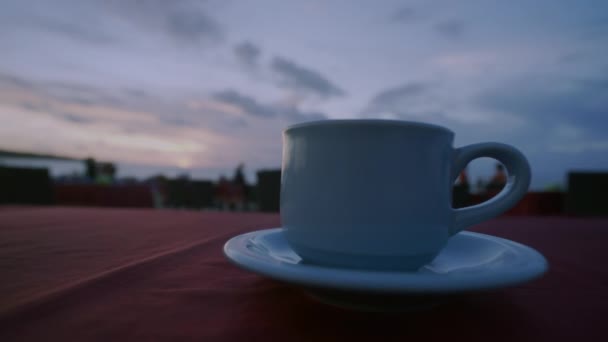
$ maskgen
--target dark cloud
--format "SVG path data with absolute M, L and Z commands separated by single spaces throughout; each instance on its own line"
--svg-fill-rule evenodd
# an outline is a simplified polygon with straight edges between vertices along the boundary
M 265 118 L 271 118 L 276 116 L 277 114 L 274 108 L 270 106 L 263 105 L 259 103 L 254 99 L 250 97 L 241 94 L 234 90 L 224 90 L 213 95 L 215 99 L 234 106 L 238 107 L 246 113 L 255 116 Z
M 50 81 L 32 81 L 8 74 L 0 74 L 0 86 L 4 84 L 16 89 L 21 89 L 33 96 L 36 100 L 19 102 L 17 106 L 31 112 L 43 113 L 60 119 L 75 123 L 84 124 L 100 121 L 87 116 L 83 116 L 71 109 L 67 112 L 64 108 L 66 104 L 85 106 L 98 106 L 104 108 L 139 112 L 148 114 L 163 124 L 181 127 L 188 127 L 201 126 L 204 120 L 205 127 L 214 126 L 214 119 L 201 118 L 200 114 L 188 108 L 181 103 L 167 102 L 158 96 L 153 96 L 143 89 L 127 87 L 115 90 L 107 90 L 83 84 L 66 82 Z M 222 122 L 221 118 L 216 120 L 218 124 Z M 208 115 L 213 115 L 213 113 L 204 113 Z
M 560 63 L 574 63 L 586 61 L 584 60 L 589 58 L 588 57 L 587 55 L 581 52 L 571 52 L 573 53 L 568 53 L 557 57 L 557 61 Z
M 374 96 L 368 105 L 365 111 L 367 113 L 378 113 L 383 112 L 400 113 L 411 105 L 412 101 L 425 94 L 429 91 L 429 85 L 418 82 L 414 82 L 386 89 L 380 92 Z
M 409 83 L 384 90 L 375 95 L 371 102 L 372 105 L 390 105 L 400 101 L 411 97 L 420 95 L 428 90 L 428 86 L 423 83 Z
M 149 98 L 150 96 L 147 92 L 141 89 L 129 88 L 125 88 L 123 91 L 129 96 L 131 97 L 143 99 L 144 98 Z
M 244 65 L 248 67 L 253 67 L 257 66 L 259 57 L 261 51 L 259 47 L 250 42 L 246 41 L 237 45 L 234 49 L 234 52 L 239 61 Z
M 185 118 L 179 117 L 170 117 L 160 116 L 159 118 L 161 122 L 174 126 L 189 127 L 195 126 L 198 124 L 194 122 Z
M 323 120 L 328 118 L 326 114 L 318 111 L 306 112 L 301 111 L 295 107 L 281 108 L 281 114 L 289 121 L 294 123 L 299 122 L 321 120 Z
M 111 27 L 106 25 L 107 13 L 102 6 L 102 1 L 56 1 L 52 2 L 38 1 L 34 3 L 30 1 L 4 1 L 2 8 L 4 17 L 0 19 L 0 24 L 3 30 L 11 31 L 17 37 L 22 34 L 24 29 L 39 36 L 41 33 L 47 36 L 52 35 L 71 39 L 78 43 L 103 44 L 116 41 L 122 36 L 116 32 L 112 32 Z
M 86 124 L 91 123 L 96 121 L 90 117 L 86 117 L 72 113 L 60 111 L 58 111 L 52 106 L 48 103 L 44 102 L 39 103 L 35 103 L 30 101 L 19 103 L 18 106 L 30 112 L 45 113 L 49 114 L 60 119 L 74 123 L 81 124 Z
M 536 77 L 529 77 L 524 80 L 519 80 L 490 89 L 479 95 L 476 102 L 484 108 L 519 116 L 539 125 L 551 126 L 558 123 L 567 124 L 583 130 L 588 137 L 604 137 L 608 128 L 608 78 L 570 80 Z
M 592 40 L 605 41 L 608 37 L 608 15 L 603 14 L 605 15 L 595 18 L 586 21 L 584 26 L 579 34 L 579 37 L 584 40 Z M 602 9 L 598 7 L 597 9 L 597 13 L 606 13 L 607 8 Z M 601 3 L 606 7 L 605 2 Z
M 29 91 L 39 95 L 44 95 L 61 102 L 75 104 L 85 106 L 91 106 L 98 105 L 114 107 L 122 107 L 126 106 L 130 103 L 135 103 L 150 99 L 150 96 L 144 91 L 139 89 L 127 88 L 120 91 L 111 91 L 91 86 L 86 84 L 54 81 L 35 81 L 8 74 L 0 74 L 0 85 L 4 84 L 15 88 Z
M 608 91 L 608 78 L 604 78 L 606 79 L 584 79 L 576 81 L 578 85 L 583 87 L 592 92 L 594 92 L 598 90 L 604 92 Z M 606 95 L 605 92 L 604 95 Z
M 435 25 L 435 29 L 438 33 L 447 38 L 454 39 L 462 37 L 465 31 L 465 25 L 463 21 L 455 19 L 444 21 Z
M 177 0 L 173 1 L 157 0 L 122 0 L 118 1 L 73 1 L 53 3 L 39 2 L 34 5 L 27 2 L 15 2 L 8 9 L 9 13 L 14 11 L 13 16 L 7 16 L 12 27 L 22 27 L 59 35 L 84 43 L 105 44 L 129 39 L 133 37 L 133 33 L 141 35 L 161 34 L 169 37 L 180 43 L 192 44 L 204 41 L 220 41 L 223 37 L 223 30 L 216 20 L 210 15 L 205 1 L 189 0 Z M 124 23 L 133 25 L 128 28 Z
M 91 26 L 78 25 L 71 22 L 63 22 L 61 21 L 44 19 L 38 22 L 39 27 L 47 31 L 57 33 L 81 42 L 102 44 L 109 43 L 116 41 L 116 38 L 108 34 L 101 29 Z
M 63 82 L 55 82 L 33 81 L 27 80 L 16 76 L 5 74 L 0 74 L 0 84 L 4 84 L 18 89 L 31 91 L 37 94 L 43 94 L 60 101 L 83 105 L 91 105 L 96 102 L 92 99 L 96 92 L 91 87 L 83 85 L 79 86 L 75 84 L 71 84 Z M 23 108 L 34 110 L 35 103 L 23 103 Z
M 441 89 L 440 85 L 434 83 L 418 82 L 411 82 L 385 89 L 376 94 L 360 114 L 364 117 L 375 116 L 379 115 L 386 117 L 404 120 L 432 122 L 431 123 L 452 127 L 458 124 L 458 120 L 452 118 L 446 114 L 447 108 L 445 104 L 445 100 L 439 91 Z
M 233 119 L 228 121 L 229 126 L 233 128 L 239 128 L 246 127 L 248 126 L 248 122 L 245 119 L 241 118 L 236 118 L 238 119 Z
M 418 11 L 411 7 L 403 7 L 391 14 L 390 18 L 392 21 L 399 22 L 408 23 L 413 21 L 419 18 L 419 14 Z
M 281 57 L 275 57 L 272 61 L 271 66 L 272 70 L 277 73 L 280 79 L 281 85 L 300 91 L 317 95 L 323 98 L 327 98 L 346 95 L 344 91 L 329 80 L 319 72 L 299 65 L 291 60 Z
M 180 42 L 193 43 L 204 41 L 217 41 L 223 39 L 223 32 L 220 26 L 207 12 L 202 1 L 170 1 L 158 0 L 144 1 L 129 0 L 118 2 L 117 11 L 126 19 L 135 24 L 142 25 L 148 28 L 163 31 L 169 36 Z
M 76 96 L 72 96 L 68 97 L 60 97 L 62 101 L 67 102 L 84 106 L 92 106 L 98 104 L 98 102 L 91 98 L 80 97 Z
M 72 122 L 78 124 L 86 124 L 91 123 L 96 121 L 90 118 L 77 115 L 70 113 L 60 113 L 59 116 L 60 117 L 67 121 Z
M 27 81 L 22 78 L 13 75 L 2 73 L 0 73 L 0 84 L 2 84 L 23 89 L 30 89 L 34 87 L 34 86 L 31 82 Z
M 217 39 L 221 37 L 219 26 L 218 24 L 205 14 L 201 12 L 193 12 L 186 10 L 178 10 L 167 16 L 167 28 L 172 35 L 178 38 L 193 41 L 203 38 L 209 38 Z
M 40 104 L 35 103 L 27 101 L 28 102 L 24 102 L 19 105 L 22 108 L 27 110 L 28 111 L 32 111 L 37 112 L 42 111 L 46 109 L 46 107 Z
M 123 107 L 131 100 L 136 97 L 124 92 L 112 92 L 84 85 L 78 84 L 41 83 L 37 86 L 41 92 L 61 102 L 75 104 L 83 106 L 97 106 L 97 105 L 113 107 Z
M 324 113 L 312 111 L 302 111 L 296 107 L 292 106 L 287 106 L 267 104 L 260 103 L 253 98 L 242 94 L 234 90 L 230 89 L 214 94 L 213 98 L 217 100 L 240 108 L 244 113 L 255 117 L 264 118 L 283 118 L 291 122 L 300 122 L 305 121 L 326 119 L 327 117 Z

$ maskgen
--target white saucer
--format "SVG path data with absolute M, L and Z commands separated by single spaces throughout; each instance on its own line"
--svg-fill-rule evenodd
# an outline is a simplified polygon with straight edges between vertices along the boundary
M 537 278 L 547 270 L 547 262 L 541 254 L 533 249 L 518 243 L 501 238 L 473 232 L 462 232 L 452 237 L 447 245 L 433 261 L 416 272 L 378 271 L 336 268 L 306 263 L 292 250 L 283 235 L 281 227 L 247 233 L 232 238 L 224 246 L 224 253 L 232 262 L 241 267 L 268 277 L 304 287 L 318 296 L 320 289 L 325 301 L 335 302 L 335 298 L 326 298 L 328 292 L 333 297 L 339 292 L 347 292 L 398 295 L 436 295 L 499 288 L 515 285 Z

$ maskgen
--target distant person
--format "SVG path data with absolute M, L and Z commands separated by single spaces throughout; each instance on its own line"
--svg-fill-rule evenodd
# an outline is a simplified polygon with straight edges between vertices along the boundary
M 470 199 L 470 186 L 467 175 L 466 168 L 460 173 L 456 182 L 453 188 L 453 208 L 459 208 L 464 207 L 469 205 Z
M 246 182 L 243 170 L 244 168 L 244 164 L 242 163 L 240 164 L 239 164 L 235 170 L 233 181 L 234 184 L 242 185 L 246 185 Z
M 232 181 L 231 194 L 231 209 L 241 210 L 245 208 L 245 204 L 248 197 L 248 187 L 245 179 L 244 172 L 244 164 L 240 163 L 235 170 L 235 173 Z
M 152 178 L 149 182 L 153 198 L 155 208 L 159 209 L 164 208 L 167 204 L 167 179 L 163 175 L 159 175 Z
M 457 180 L 457 184 L 462 187 L 466 189 L 468 193 L 470 186 L 466 169 L 465 169 L 461 171 Z
M 225 176 L 221 175 L 217 185 L 215 196 L 218 207 L 222 210 L 226 210 L 228 206 L 229 199 L 230 193 L 230 183 Z
M 486 188 L 488 192 L 494 193 L 500 191 L 505 185 L 507 181 L 507 176 L 503 165 L 498 163 L 497 165 L 496 163 L 496 168 L 494 176 L 491 178 Z

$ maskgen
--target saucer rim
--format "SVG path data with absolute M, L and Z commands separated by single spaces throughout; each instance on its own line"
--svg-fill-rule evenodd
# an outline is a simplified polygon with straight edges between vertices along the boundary
M 440 294 L 494 289 L 517 285 L 538 278 L 548 271 L 548 263 L 543 255 L 531 247 L 503 238 L 476 232 L 464 231 L 457 234 L 473 239 L 480 239 L 487 242 L 501 244 L 515 251 L 519 258 L 524 258 L 532 262 L 523 263 L 519 269 L 494 269 L 484 273 L 446 273 L 360 270 L 308 264 L 290 263 L 275 259 L 270 256 L 261 256 L 252 252 L 243 246 L 253 237 L 270 234 L 282 233 L 282 227 L 252 231 L 232 237 L 223 245 L 223 251 L 228 260 L 237 266 L 273 279 L 289 283 L 312 288 L 327 288 L 350 291 L 359 291 L 385 293 Z

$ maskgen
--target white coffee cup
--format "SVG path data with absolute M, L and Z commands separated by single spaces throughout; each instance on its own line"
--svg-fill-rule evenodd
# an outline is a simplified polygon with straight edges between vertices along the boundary
M 284 140 L 281 188 L 281 218 L 286 238 L 292 248 L 307 262 L 336 267 L 378 270 L 398 270 L 413 271 L 432 261 L 446 244 L 449 237 L 472 225 L 499 215 L 517 203 L 526 194 L 530 180 L 530 167 L 523 154 L 511 146 L 498 143 L 481 143 L 453 149 L 454 133 L 446 128 L 429 124 L 403 121 L 366 119 L 362 120 L 328 120 L 298 124 L 287 128 L 282 135 Z M 472 160 L 480 157 L 488 157 L 496 159 L 505 165 L 509 175 L 506 186 L 497 196 L 481 204 L 459 209 L 451 208 L 451 197 L 453 184 L 460 171 Z

